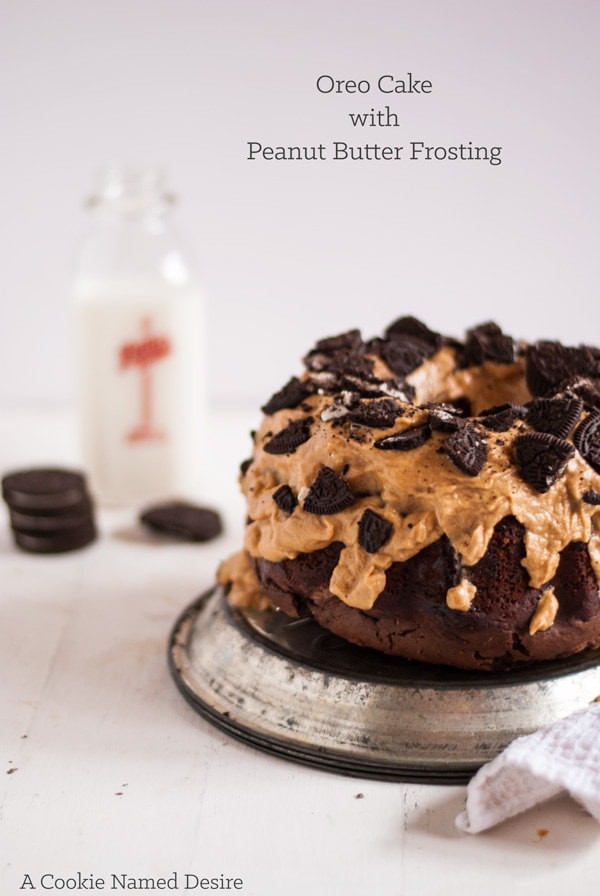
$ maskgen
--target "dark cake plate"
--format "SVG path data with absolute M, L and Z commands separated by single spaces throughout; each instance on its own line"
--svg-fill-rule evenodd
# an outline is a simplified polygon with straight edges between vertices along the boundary
M 516 673 L 480 674 L 409 662 L 350 645 L 308 620 L 292 620 L 280 612 L 231 609 L 221 586 L 217 586 L 188 607 L 175 624 L 169 643 L 170 668 L 176 683 L 187 700 L 202 716 L 237 739 L 279 757 L 346 775 L 386 780 L 457 784 L 466 782 L 480 766 L 494 757 L 516 737 L 531 732 L 589 704 L 600 695 L 600 651 L 587 652 L 567 661 L 539 664 Z

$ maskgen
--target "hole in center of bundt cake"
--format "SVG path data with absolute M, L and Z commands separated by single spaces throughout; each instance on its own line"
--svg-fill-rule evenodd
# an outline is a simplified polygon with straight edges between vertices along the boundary
M 518 358 L 513 363 L 501 363 L 493 361 L 486 361 L 478 367 L 457 368 L 452 353 L 446 349 L 442 350 L 407 377 L 407 381 L 415 390 L 414 402 L 419 405 L 446 404 L 453 406 L 470 416 L 478 416 L 489 408 L 512 404 L 519 405 L 527 403 L 533 397 L 527 385 L 524 359 Z

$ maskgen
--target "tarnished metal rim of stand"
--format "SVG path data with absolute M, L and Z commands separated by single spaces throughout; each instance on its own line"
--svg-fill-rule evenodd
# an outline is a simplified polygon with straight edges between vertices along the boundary
M 223 587 L 217 586 L 190 605 L 176 621 L 169 643 L 169 663 L 176 685 L 197 712 L 231 736 L 274 755 L 338 773 L 367 778 L 430 783 L 464 783 L 481 765 L 490 760 L 516 737 L 531 732 L 589 704 L 600 695 L 600 651 L 588 652 L 568 661 L 542 664 L 505 675 L 485 675 L 402 661 L 351 645 L 328 633 L 311 620 L 294 620 L 273 611 L 243 611 L 230 608 Z

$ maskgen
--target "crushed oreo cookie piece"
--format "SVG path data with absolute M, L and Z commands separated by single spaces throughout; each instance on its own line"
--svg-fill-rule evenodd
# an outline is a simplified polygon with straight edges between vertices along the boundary
M 370 373 L 366 372 L 366 368 L 361 372 L 357 369 L 361 366 L 352 363 L 348 370 L 343 370 L 344 364 L 340 365 L 339 371 L 332 368 L 338 366 L 334 363 L 330 368 L 312 372 L 310 376 L 316 390 L 323 394 L 334 394 L 342 391 L 355 392 L 361 397 L 381 397 L 389 393 L 386 383 Z M 367 359 L 367 367 L 372 363 Z
M 526 348 L 526 382 L 533 396 L 542 396 L 555 393 L 564 381 L 580 377 L 600 377 L 600 350 L 589 346 L 568 347 L 556 341 L 540 341 Z
M 275 435 L 267 442 L 263 446 L 263 450 L 270 454 L 284 454 L 293 453 L 300 445 L 309 440 L 310 436 L 310 428 L 315 419 L 311 416 L 299 419 L 290 422 L 287 427 Z
M 462 396 L 453 400 L 451 403 L 454 407 L 466 417 L 474 416 L 472 406 L 470 400 L 466 396 Z
M 284 387 L 273 395 L 265 405 L 261 409 L 264 414 L 269 415 L 273 414 L 280 410 L 287 409 L 293 409 L 297 407 L 307 398 L 315 392 L 315 386 L 308 380 L 301 380 L 296 377 L 292 377 Z
M 600 473 L 600 411 L 594 411 L 590 412 L 574 432 L 573 439 L 575 446 L 579 452 L 587 462 L 596 472 Z
M 495 432 L 507 432 L 518 419 L 526 419 L 528 412 L 526 407 L 509 403 L 505 404 L 491 407 L 481 412 L 480 417 L 480 421 L 483 426 L 488 429 Z
M 246 474 L 247 471 L 253 462 L 253 458 L 248 458 L 240 463 L 240 476 L 243 478 Z
M 360 394 L 352 391 L 345 390 L 334 396 L 332 403 L 325 408 L 320 415 L 322 420 L 325 422 L 342 420 L 346 418 L 351 408 L 356 407 L 360 400 Z
M 322 466 L 316 478 L 310 487 L 303 502 L 303 507 L 306 512 L 317 514 L 329 514 L 339 512 L 345 509 L 354 503 L 356 498 L 344 479 L 327 466 Z
M 406 336 L 418 339 L 419 341 L 427 344 L 435 351 L 440 348 L 443 342 L 443 337 L 438 333 L 431 330 L 422 322 L 418 319 L 412 316 L 405 316 L 396 320 L 387 327 L 384 334 L 386 338 L 391 339 L 401 338 Z
M 476 476 L 481 472 L 487 457 L 487 446 L 485 438 L 472 426 L 466 424 L 447 438 L 442 447 L 442 453 L 448 457 L 460 471 L 470 476 Z
M 358 536 L 358 543 L 367 553 L 376 553 L 390 538 L 393 532 L 393 524 L 388 520 L 371 510 L 366 509 L 358 524 L 359 533 Z
M 423 445 L 431 436 L 431 430 L 428 423 L 409 428 L 375 441 L 373 447 L 383 450 L 406 451 L 415 449 Z
M 464 423 L 462 411 L 453 405 L 444 403 L 429 406 L 429 424 L 432 431 L 451 432 L 457 431 Z
M 596 506 L 600 506 L 600 493 L 599 493 L 593 489 L 590 489 L 582 494 L 582 501 L 587 504 Z
M 465 366 L 480 365 L 487 361 L 493 361 L 499 363 L 513 363 L 516 349 L 514 340 L 502 332 L 501 328 L 494 322 L 487 322 L 467 331 L 467 335 L 462 356 L 462 361 Z
M 384 399 L 373 401 L 362 401 L 349 411 L 349 419 L 354 423 L 374 428 L 388 428 L 394 425 L 395 421 L 401 410 L 394 400 L 390 399 Z
M 291 514 L 297 505 L 297 499 L 290 486 L 285 484 L 277 488 L 277 490 L 272 494 L 273 499 L 279 508 L 285 513 L 289 515 Z
M 554 398 L 541 398 L 535 399 L 528 404 L 528 422 L 539 432 L 547 432 L 560 438 L 566 438 L 572 431 L 580 416 L 583 409 L 583 400 L 579 398 L 566 398 L 556 397 Z
M 379 381 L 374 375 L 374 364 L 373 360 L 358 352 L 343 350 L 331 356 L 324 368 L 336 374 L 342 378 L 349 375 L 369 382 L 378 383 Z
M 315 372 L 327 370 L 337 373 L 342 373 L 350 367 L 361 373 L 368 374 L 372 372 L 372 362 L 364 356 L 364 345 L 361 334 L 358 328 L 339 335 L 319 340 L 314 347 L 303 359 L 308 370 Z
M 429 343 L 422 340 L 417 337 L 407 335 L 382 340 L 379 346 L 380 356 L 397 376 L 403 378 L 417 368 L 436 351 Z
M 584 407 L 589 410 L 600 410 L 600 379 L 596 378 L 587 377 L 573 379 L 563 384 L 565 393 L 580 397 L 584 403 Z
M 574 448 L 570 443 L 549 433 L 541 433 L 537 432 L 518 435 L 515 440 L 513 446 L 515 461 L 521 477 L 524 481 L 541 494 L 546 493 L 562 474 L 568 462 L 574 455 Z
M 363 342 L 360 330 L 355 328 L 344 333 L 331 337 L 326 337 L 318 341 L 312 351 L 319 353 L 330 353 L 334 354 L 342 350 L 350 350 L 353 352 L 359 352 L 363 346 Z
M 184 501 L 166 501 L 146 508 L 140 512 L 139 519 L 142 524 L 158 534 L 174 537 L 181 540 L 195 542 L 204 542 L 214 538 L 222 532 L 222 522 L 219 513 L 215 510 Z

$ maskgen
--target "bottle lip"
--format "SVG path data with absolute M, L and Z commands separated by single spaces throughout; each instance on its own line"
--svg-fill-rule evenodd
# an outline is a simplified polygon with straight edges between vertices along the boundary
M 95 189 L 85 202 L 88 207 L 93 207 L 105 203 L 117 202 L 134 203 L 140 202 L 147 203 L 174 204 L 175 196 L 165 188 L 165 172 L 163 166 L 156 164 L 148 164 L 116 162 L 101 166 L 97 172 L 95 182 Z

